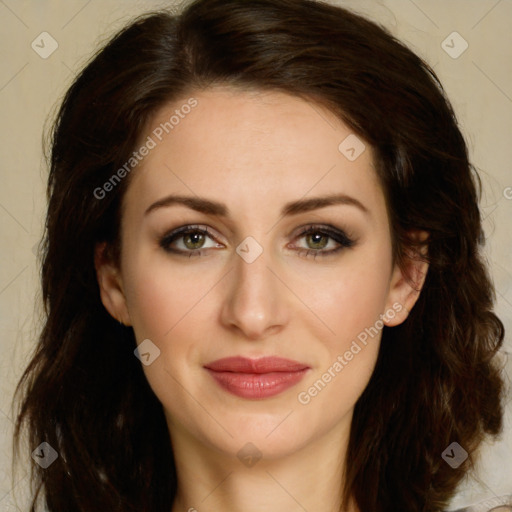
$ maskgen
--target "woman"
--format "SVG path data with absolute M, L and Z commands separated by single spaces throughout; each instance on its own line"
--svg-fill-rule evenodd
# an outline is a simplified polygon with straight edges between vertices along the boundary
M 492 311 L 494 292 L 479 250 L 484 240 L 478 206 L 479 183 L 450 105 L 432 69 L 379 26 L 345 10 L 310 0 L 197 0 L 178 17 L 161 12 L 141 17 L 113 38 L 82 71 L 66 95 L 54 128 L 50 162 L 49 195 L 42 282 L 48 316 L 37 350 L 19 385 L 23 398 L 17 429 L 28 426 L 34 461 L 34 482 L 48 511 L 340 511 L 361 512 L 442 510 L 473 462 L 483 437 L 500 432 L 502 383 L 494 357 L 504 337 L 502 324 Z

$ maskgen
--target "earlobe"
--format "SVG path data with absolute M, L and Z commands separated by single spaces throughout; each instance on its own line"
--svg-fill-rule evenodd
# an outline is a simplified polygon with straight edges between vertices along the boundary
M 405 321 L 419 297 L 427 276 L 428 268 L 428 263 L 424 260 L 427 250 L 426 245 L 420 250 L 414 251 L 410 250 L 405 263 L 405 268 L 401 268 L 396 263 L 391 280 L 386 311 L 383 318 L 385 325 L 390 327 L 398 325 Z M 410 237 L 424 243 L 427 239 L 429 234 L 424 231 L 419 231 Z M 393 309 L 393 317 L 386 312 Z
M 121 276 L 118 268 L 107 254 L 107 243 L 96 244 L 95 251 L 94 260 L 98 284 L 99 286 L 101 300 L 103 304 L 112 317 L 122 324 L 129 326 L 131 323 L 126 303 Z

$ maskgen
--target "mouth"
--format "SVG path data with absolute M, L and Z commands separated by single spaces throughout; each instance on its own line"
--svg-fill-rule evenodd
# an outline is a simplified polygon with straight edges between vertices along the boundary
M 239 397 L 249 399 L 259 399 L 268 398 L 279 394 L 299 383 L 310 368 L 306 365 L 299 362 L 277 357 L 264 357 L 257 359 L 252 359 L 238 356 L 218 360 L 203 366 L 221 388 Z

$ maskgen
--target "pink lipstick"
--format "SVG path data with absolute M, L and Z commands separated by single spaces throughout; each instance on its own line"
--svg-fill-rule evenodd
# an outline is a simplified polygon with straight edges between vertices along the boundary
M 253 359 L 236 356 L 217 360 L 204 366 L 217 383 L 225 390 L 239 397 L 250 399 L 261 399 L 277 395 L 295 385 L 303 378 L 309 367 L 299 362 L 277 357 L 264 357 L 257 359 Z

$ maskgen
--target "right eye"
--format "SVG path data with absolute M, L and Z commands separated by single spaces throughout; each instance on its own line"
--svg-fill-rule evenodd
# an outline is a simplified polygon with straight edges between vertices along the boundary
M 212 235 L 207 228 L 199 226 L 183 226 L 164 236 L 160 241 L 160 245 L 165 251 L 181 255 L 186 255 L 189 257 L 203 255 L 204 249 L 219 248 L 225 247 L 224 245 L 216 242 Z M 207 241 L 210 240 L 210 244 L 206 246 Z

